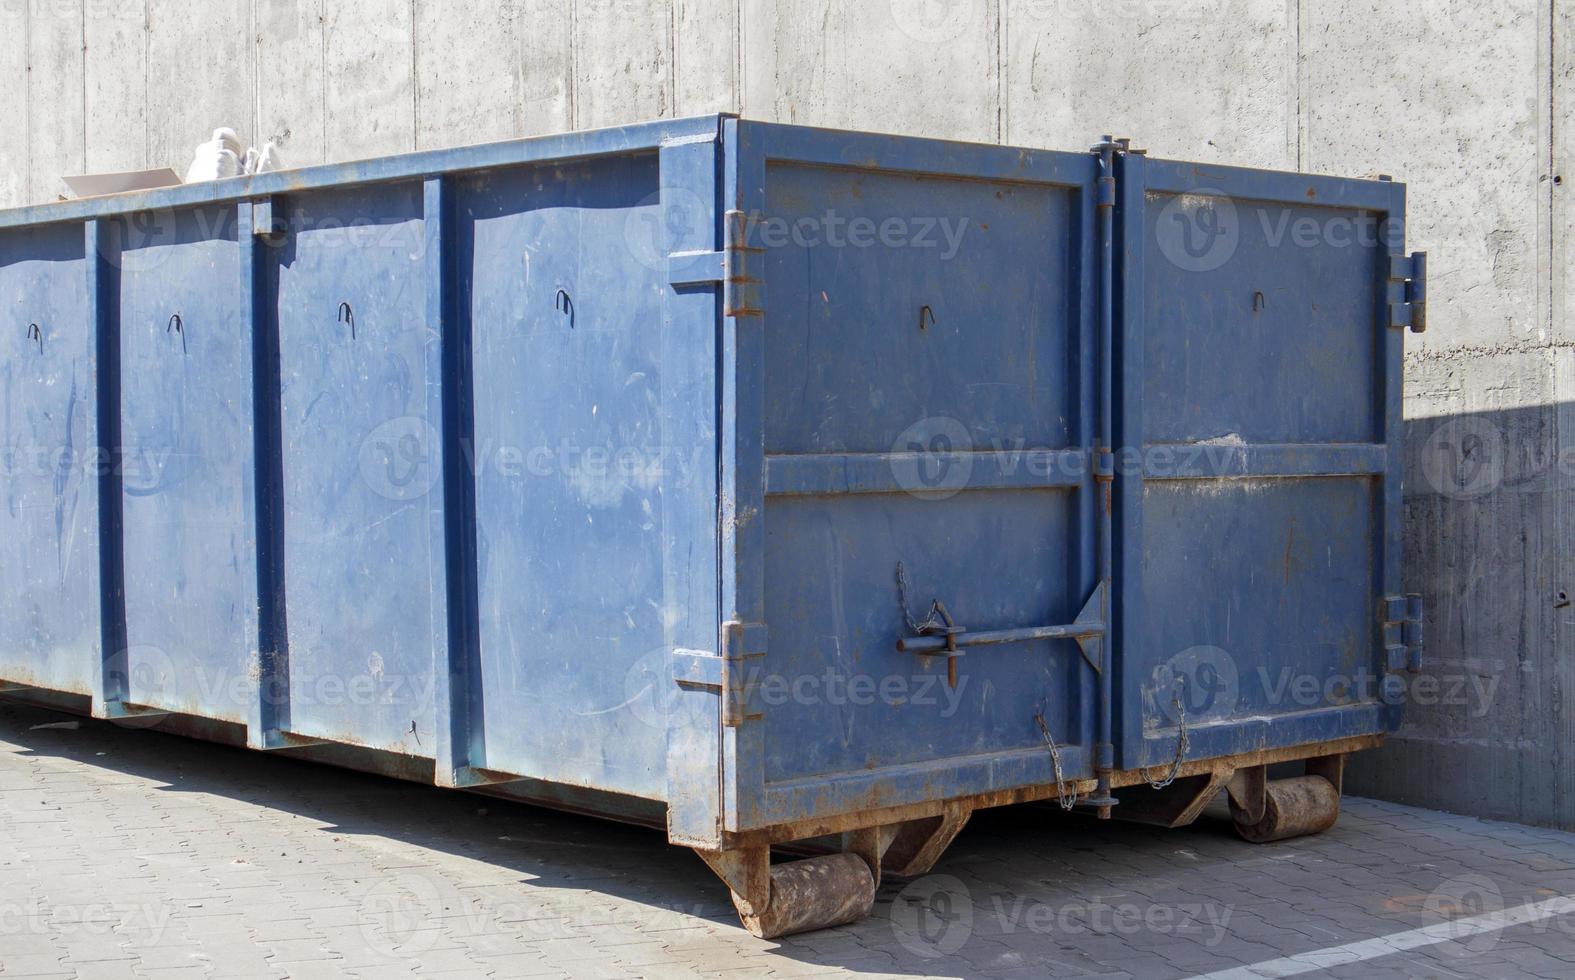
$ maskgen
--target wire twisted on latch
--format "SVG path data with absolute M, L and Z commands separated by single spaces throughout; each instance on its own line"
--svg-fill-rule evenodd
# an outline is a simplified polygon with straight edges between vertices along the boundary
M 1074 792 L 1069 796 L 1066 788 L 1059 748 L 1052 736 L 1042 713 L 1035 714 L 1035 720 L 1050 752 L 1057 793 L 1057 802 L 1064 811 L 1072 811 L 1078 800 L 1078 795 Z
M 920 635 L 946 626 L 943 610 L 939 599 L 933 599 L 924 622 L 917 622 L 911 614 L 908 593 L 908 585 L 903 564 L 900 560 L 896 565 L 896 574 L 900 603 L 905 621 L 911 632 Z
M 1173 701 L 1178 713 L 1178 738 L 1176 755 L 1167 774 L 1158 781 L 1150 780 L 1149 784 L 1152 788 L 1157 790 L 1166 788 L 1172 784 L 1177 777 L 1188 747 L 1188 737 L 1183 699 L 1184 691 L 1184 686 L 1182 692 Z

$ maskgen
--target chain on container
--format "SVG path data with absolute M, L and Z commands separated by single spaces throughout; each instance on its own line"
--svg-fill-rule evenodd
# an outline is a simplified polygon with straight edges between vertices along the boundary
M 1049 730 L 1048 726 L 1042 714 L 1035 714 L 1035 720 L 1050 752 L 1054 777 L 1057 789 L 1057 801 L 1063 810 L 1071 811 L 1078 801 L 1078 796 L 1075 792 L 1068 795 L 1064 779 L 1059 749 Z
M 1172 784 L 1178 775 L 1188 747 L 1188 735 L 1186 727 L 1185 711 L 1182 697 L 1178 695 L 1173 701 L 1178 713 L 1178 737 L 1176 754 L 1168 774 L 1158 781 L 1151 780 L 1149 784 L 1155 790 L 1166 788 Z

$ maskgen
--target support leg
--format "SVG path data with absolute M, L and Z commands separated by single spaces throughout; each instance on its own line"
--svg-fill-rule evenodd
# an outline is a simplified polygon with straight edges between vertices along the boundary
M 927 874 L 965 826 L 970 818 L 972 810 L 959 804 L 948 804 L 942 814 L 903 823 L 897 827 L 893 840 L 883 856 L 882 866 L 885 872 L 897 877 L 914 877 Z
M 727 851 L 696 851 L 732 891 L 734 903 L 744 927 L 759 938 L 772 938 L 850 923 L 868 916 L 872 910 L 877 878 L 865 855 L 847 852 L 770 865 L 768 847 L 760 846 Z M 881 850 L 878 832 L 861 840 L 861 846 L 875 842 L 875 849 Z
M 1229 771 L 1200 774 L 1177 779 L 1169 786 L 1158 790 L 1142 785 L 1120 791 L 1121 805 L 1115 812 L 1118 819 L 1126 821 L 1170 828 L 1182 827 L 1191 824 L 1226 784 Z

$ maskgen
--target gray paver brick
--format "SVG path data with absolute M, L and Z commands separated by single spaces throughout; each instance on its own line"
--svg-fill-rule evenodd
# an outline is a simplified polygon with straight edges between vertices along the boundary
M 724 894 L 693 857 L 667 847 L 662 835 L 524 807 L 86 722 L 73 732 L 27 730 L 45 712 L 0 703 L 0 837 L 12 845 L 0 859 L 0 893 L 39 910 L 20 925 L 0 917 L 0 954 L 6 973 L 95 977 L 365 977 L 950 975 L 991 977 L 1086 976 L 1162 978 L 1298 954 L 1429 924 L 1428 894 L 1467 875 L 1486 876 L 1510 905 L 1575 891 L 1575 834 L 1505 825 L 1362 800 L 1348 800 L 1342 822 L 1324 836 L 1253 848 L 1211 819 L 1171 832 L 1062 816 L 1048 807 L 981 812 L 936 871 L 964 881 L 972 901 L 973 925 L 954 950 L 900 941 L 892 919 L 904 882 L 884 885 L 873 918 L 855 926 L 776 941 L 754 940 L 733 923 Z M 1510 929 L 1476 953 L 1439 945 L 1331 969 L 1339 977 L 1434 975 L 1570 976 L 1575 967 L 1575 915 L 1568 922 Z M 1132 907 L 1140 917 L 1117 928 L 1090 926 L 1086 913 L 1095 906 Z M 1189 905 L 1215 913 L 1181 928 L 1168 916 Z M 62 909 L 75 914 L 75 928 L 52 925 Z M 1035 907 L 1050 913 L 1044 921 L 1025 917 Z

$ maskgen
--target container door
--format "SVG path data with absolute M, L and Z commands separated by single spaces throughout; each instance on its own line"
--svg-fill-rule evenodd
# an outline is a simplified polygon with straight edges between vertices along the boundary
M 1120 176 L 1124 272 L 1118 425 L 1118 569 L 1119 759 L 1125 768 L 1174 760 L 1184 730 L 1189 757 L 1205 757 L 1375 733 L 1393 720 L 1384 705 L 1380 597 L 1399 591 L 1399 394 L 1401 330 L 1388 324 L 1390 256 L 1397 255 L 1404 194 L 1398 185 L 1153 161 L 1130 155 Z
M 723 529 L 739 551 L 729 617 L 765 625 L 745 649 L 749 706 L 738 727 L 735 758 L 742 826 L 960 795 L 1090 776 L 1095 676 L 1074 640 L 1028 639 L 970 647 L 959 657 L 899 651 L 899 641 L 935 641 L 947 621 L 971 634 L 1072 624 L 1094 594 L 1094 486 L 1086 450 L 1092 443 L 1093 158 L 746 124 L 742 131 L 740 209 L 750 215 L 749 246 L 760 249 L 763 316 L 731 319 L 737 376 L 724 401 L 739 419 L 733 454 L 739 497 Z M 764 450 L 764 496 L 752 498 L 749 453 Z
M 100 639 L 95 427 L 94 336 L 87 310 L 83 226 L 67 224 L 15 229 L 0 234 L 0 472 L 0 573 L 0 680 L 83 694 L 90 693 Z
M 433 754 L 433 639 L 443 635 L 442 581 L 433 582 L 432 567 L 442 568 L 443 542 L 428 529 L 431 495 L 438 494 L 437 419 L 429 418 L 429 384 L 439 353 L 437 331 L 427 329 L 422 185 L 413 182 L 287 198 L 289 233 L 279 248 L 268 250 L 276 257 L 284 495 L 284 577 L 286 585 L 291 732 L 417 755 Z
M 246 724 L 255 689 L 251 676 L 257 640 L 256 545 L 253 521 L 252 343 L 249 312 L 241 311 L 241 273 L 234 207 L 220 206 L 176 212 L 122 253 L 120 281 L 121 419 L 126 462 L 123 474 L 125 610 L 128 650 L 129 702 Z

